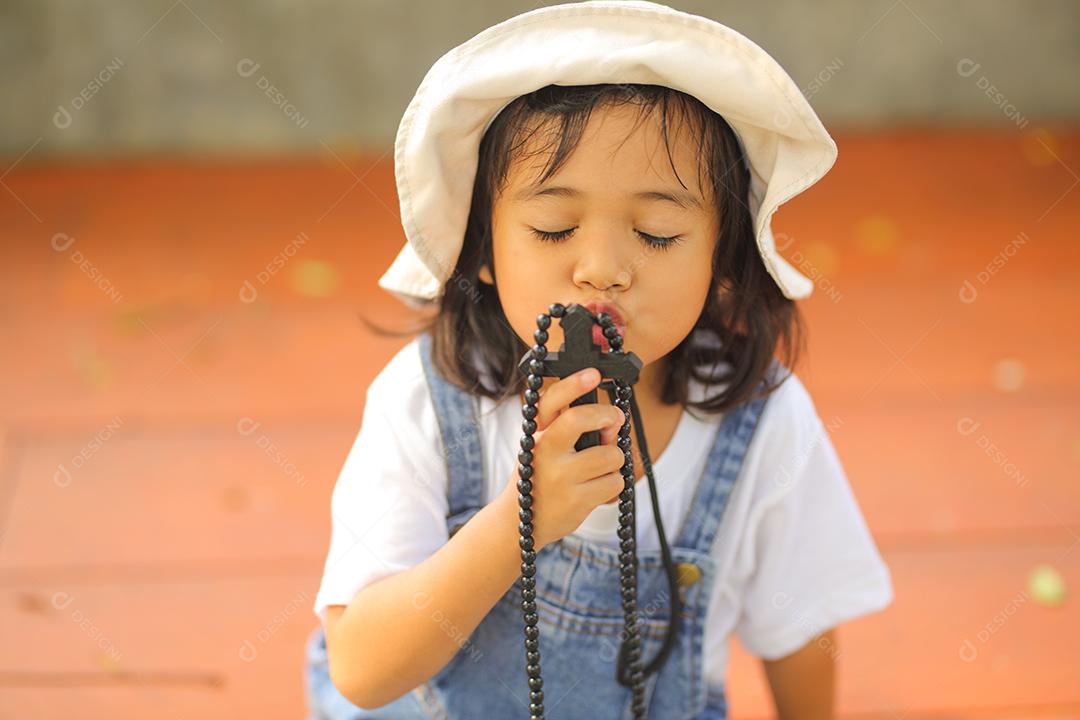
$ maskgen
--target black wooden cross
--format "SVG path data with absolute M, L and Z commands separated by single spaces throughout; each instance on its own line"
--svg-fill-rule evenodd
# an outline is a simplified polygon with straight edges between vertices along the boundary
M 604 352 L 592 341 L 592 328 L 595 322 L 592 313 L 581 304 L 568 305 L 560 323 L 565 339 L 558 352 L 549 352 L 544 360 L 541 375 L 563 378 L 587 367 L 596 367 L 603 378 L 617 379 L 631 385 L 637 382 L 642 365 L 640 359 L 632 352 L 620 351 Z M 575 451 L 598 445 L 600 441 L 600 430 L 584 432 L 575 444 Z M 597 390 L 593 389 L 571 402 L 571 406 L 597 402 Z M 519 370 L 528 375 L 532 354 L 530 349 L 519 362 Z

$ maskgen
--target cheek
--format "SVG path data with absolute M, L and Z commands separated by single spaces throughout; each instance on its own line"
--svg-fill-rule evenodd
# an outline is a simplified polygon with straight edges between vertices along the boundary
M 556 269 L 551 266 L 552 258 L 537 252 L 526 243 L 497 237 L 494 242 L 494 258 L 497 270 L 497 290 L 502 308 L 512 328 L 523 342 L 531 346 L 534 342 L 533 333 L 537 330 L 536 317 L 547 310 L 552 302 L 565 302 L 566 298 L 557 297 L 559 291 L 552 287 L 551 278 L 556 276 Z M 549 329 L 548 347 L 558 347 L 562 340 L 561 330 L 556 321 Z
M 658 355 L 664 355 L 682 341 L 693 328 L 711 292 L 712 268 L 711 250 L 676 256 L 654 263 L 647 277 L 641 276 L 642 284 L 636 289 L 651 300 L 647 322 L 640 326 L 638 339 Z
M 703 298 L 712 278 L 712 252 L 696 248 L 682 252 L 678 250 L 657 256 L 651 260 L 647 280 L 650 295 L 671 297 L 673 302 L 677 298 L 683 301 L 699 297 Z M 643 273 L 642 280 L 646 281 Z

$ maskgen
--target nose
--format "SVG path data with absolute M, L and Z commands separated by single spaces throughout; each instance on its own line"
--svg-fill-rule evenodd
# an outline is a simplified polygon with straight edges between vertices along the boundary
M 601 291 L 629 289 L 631 279 L 629 264 L 624 256 L 628 244 L 615 228 L 607 230 L 597 230 L 582 238 L 582 242 L 575 244 L 579 250 L 574 264 L 573 281 L 576 286 L 584 288 L 589 286 Z

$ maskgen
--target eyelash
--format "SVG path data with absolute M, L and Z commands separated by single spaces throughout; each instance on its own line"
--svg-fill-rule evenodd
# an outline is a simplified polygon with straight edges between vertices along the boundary
M 666 249 L 682 241 L 681 236 L 659 237 L 636 231 L 650 245 L 659 249 Z M 544 242 L 556 243 L 568 237 L 572 233 L 575 228 L 556 232 L 545 232 L 531 227 L 531 233 L 540 240 Z

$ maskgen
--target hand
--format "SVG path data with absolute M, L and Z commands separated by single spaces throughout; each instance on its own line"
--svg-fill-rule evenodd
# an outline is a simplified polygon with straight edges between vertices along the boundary
M 625 460 L 623 450 L 616 445 L 619 429 L 626 420 L 624 412 L 614 405 L 591 403 L 570 407 L 570 403 L 599 385 L 601 377 L 596 368 L 586 368 L 557 381 L 543 391 L 537 405 L 535 444 L 533 448 L 532 503 L 534 548 L 537 552 L 546 545 L 576 530 L 592 510 L 616 497 L 624 489 L 625 483 L 620 470 Z M 583 432 L 601 430 L 601 441 L 599 445 L 577 451 L 573 448 Z M 517 507 L 519 473 L 515 461 L 515 469 L 504 492 L 514 495 L 513 504 Z

